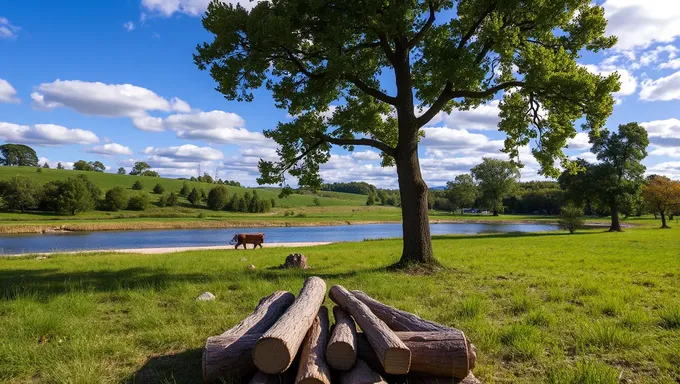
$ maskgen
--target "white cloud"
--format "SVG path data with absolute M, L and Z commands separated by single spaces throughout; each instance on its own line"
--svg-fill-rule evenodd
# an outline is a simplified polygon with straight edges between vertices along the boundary
M 673 179 L 680 179 L 680 160 L 675 162 L 663 162 L 655 165 L 649 166 L 647 168 L 646 174 L 657 174 L 664 175 Z
M 67 107 L 87 115 L 140 118 L 146 116 L 147 111 L 159 111 L 168 112 L 181 109 L 185 111 L 188 104 L 178 99 L 173 99 L 172 103 L 166 99 L 147 89 L 129 84 L 107 84 L 99 82 L 87 82 L 76 80 L 57 80 L 51 83 L 40 84 L 31 96 L 36 107 L 48 109 L 60 107 Z
M 193 16 L 202 15 L 206 9 L 211 0 L 142 0 L 142 6 L 150 12 L 158 13 L 164 16 L 169 17 L 176 13 L 181 13 Z M 227 0 L 222 2 L 234 4 L 239 3 L 241 6 L 247 9 L 252 9 L 257 4 L 259 0 Z
M 680 58 L 676 58 L 660 64 L 658 68 L 661 69 L 680 69 Z
M 79 129 L 70 129 L 62 126 L 50 124 L 38 124 L 31 126 L 21 125 L 3 122 L 0 122 L 0 138 L 8 142 L 12 142 L 50 146 L 55 146 L 73 144 L 91 144 L 99 142 L 99 138 L 91 131 Z
M 677 56 L 680 51 L 675 46 L 671 45 L 667 45 L 663 46 L 657 46 L 656 48 L 647 51 L 642 54 L 638 63 L 636 63 L 636 67 L 645 67 L 656 63 L 660 61 L 660 56 L 665 53 L 668 55 L 668 59 L 673 59 Z
M 453 110 L 450 114 L 440 113 L 435 116 L 428 124 L 432 125 L 436 124 L 442 121 L 451 127 L 468 130 L 497 130 L 500 119 L 499 115 L 500 111 L 499 106 L 500 100 L 494 100 L 489 103 L 470 110 Z
M 617 72 L 619 76 L 619 80 L 621 84 L 621 89 L 612 95 L 616 98 L 619 98 L 634 94 L 637 88 L 637 80 L 632 73 L 627 70 L 628 69 L 619 68 L 612 64 L 612 61 L 603 61 L 599 66 L 591 64 L 583 65 L 589 72 L 603 76 L 607 76 L 615 72 Z
M 680 136 L 680 120 L 673 118 L 663 120 L 658 120 L 647 122 L 640 123 L 647 131 L 650 137 L 653 136 Z
M 444 158 L 462 154 L 495 153 L 499 152 L 503 145 L 503 140 L 491 140 L 486 136 L 482 134 L 471 133 L 464 129 L 454 129 L 446 127 L 425 127 L 423 130 L 425 137 L 420 141 L 427 149 L 427 153 L 436 157 Z
M 589 149 L 591 146 L 588 134 L 583 132 L 578 132 L 575 137 L 567 140 L 567 144 L 570 149 Z
M 11 24 L 8 19 L 4 17 L 0 17 L 0 39 L 13 39 L 17 37 L 17 35 L 21 28 L 18 27 Z
M 52 161 L 45 157 L 40 157 L 38 161 L 38 163 L 42 166 L 44 163 L 48 163 L 49 166 L 56 169 L 59 163 L 61 163 L 65 170 L 66 169 L 72 169 L 73 167 L 74 162 L 66 161 Z
M 639 97 L 641 100 L 652 101 L 666 101 L 680 99 L 680 71 L 665 77 L 663 77 L 656 80 L 647 79 L 642 82 Z
M 654 156 L 660 156 L 676 158 L 680 158 L 680 120 L 673 118 L 653 121 L 640 123 L 647 131 L 649 136 L 651 150 L 649 151 L 649 155 Z
M 216 149 L 208 147 L 200 147 L 189 144 L 184 145 L 162 148 L 147 147 L 144 151 L 145 154 L 153 155 L 175 159 L 200 161 L 207 160 L 218 160 L 223 158 L 224 154 L 220 151 Z
M 137 128 L 143 131 L 155 132 L 159 132 L 164 130 L 163 123 L 163 119 L 159 117 L 145 116 L 139 116 L 141 117 L 136 117 L 132 119 L 133 125 Z
M 20 103 L 20 99 L 15 97 L 16 91 L 9 82 L 3 79 L 0 79 L 0 102 L 9 103 Z
M 608 21 L 606 32 L 619 38 L 616 48 L 620 50 L 629 50 L 637 48 L 645 48 L 654 43 L 670 43 L 680 35 L 680 25 L 677 21 L 680 17 L 680 2 L 673 0 L 606 0 L 602 5 L 605 10 L 605 16 Z
M 591 152 L 585 152 L 572 156 L 568 158 L 573 161 L 579 158 L 585 160 L 590 163 L 593 163 L 598 162 L 597 156 Z
M 163 120 L 162 124 L 165 129 L 171 129 L 177 131 L 177 137 L 190 140 L 200 140 L 217 143 L 238 145 L 245 144 L 255 144 L 273 146 L 273 141 L 265 138 L 263 134 L 259 132 L 252 132 L 244 128 L 245 122 L 238 114 L 215 110 L 208 112 L 200 112 L 188 114 L 178 114 L 169 116 Z
M 171 109 L 174 111 L 182 113 L 188 113 L 192 110 L 189 104 L 183 100 L 180 99 L 176 97 L 175 97 L 170 101 L 171 105 Z
M 112 155 L 110 156 L 119 155 L 132 155 L 132 151 L 129 147 L 116 143 L 109 143 L 99 146 L 95 146 L 86 152 L 107 155 Z
M 371 150 L 367 150 L 363 151 L 360 151 L 352 152 L 351 157 L 356 160 L 373 161 L 378 161 L 382 159 L 379 153 Z
M 129 32 L 133 31 L 135 29 L 135 25 L 134 22 L 130 21 L 128 21 L 124 23 L 123 26 L 124 29 Z

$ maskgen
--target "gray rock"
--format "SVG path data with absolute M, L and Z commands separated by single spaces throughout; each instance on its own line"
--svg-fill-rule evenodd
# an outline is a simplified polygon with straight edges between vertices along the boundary
M 290 268 L 307 269 L 308 267 L 307 262 L 307 258 L 303 255 L 298 253 L 294 253 L 287 256 L 285 262 L 279 268 L 285 269 Z
M 197 301 L 211 301 L 216 299 L 215 295 L 209 292 L 204 292 L 204 293 L 197 297 L 196 300 Z
M 255 270 L 256 268 L 256 266 L 252 264 L 251 264 L 246 267 L 250 270 Z

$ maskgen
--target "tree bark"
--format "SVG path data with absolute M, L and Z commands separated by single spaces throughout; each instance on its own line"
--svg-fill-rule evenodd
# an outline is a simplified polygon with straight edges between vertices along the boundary
M 369 308 L 342 286 L 336 285 L 329 290 L 329 297 L 337 304 L 352 315 L 357 323 L 365 333 L 370 344 L 385 371 L 390 374 L 398 374 L 403 375 L 409 373 L 411 358 L 411 354 L 408 348 L 386 324 L 373 314 Z
M 664 212 L 661 212 L 662 227 L 660 228 L 669 228 L 669 226 L 667 224 L 665 214 Z M 671 219 L 672 221 L 672 218 Z
M 494 209 L 492 212 L 493 212 L 493 216 L 499 216 L 499 211 Z
M 304 285 L 295 301 L 274 325 L 267 331 L 257 343 L 253 350 L 253 359 L 256 366 L 265 373 L 276 374 L 283 372 L 290 367 L 306 334 L 313 322 L 325 298 L 326 284 L 320 277 L 310 277 L 305 281 Z
M 225 353 L 223 349 L 229 347 L 216 338 L 227 336 L 231 336 L 238 337 L 249 334 L 260 334 L 266 332 L 288 308 L 294 302 L 294 295 L 286 291 L 277 291 L 261 299 L 253 313 L 244 319 L 237 325 L 226 331 L 219 336 L 208 338 L 204 350 L 202 360 L 202 370 L 205 381 L 209 381 L 221 376 L 225 371 L 230 369 L 229 353 Z
M 618 205 L 614 203 L 614 204 L 611 205 L 611 225 L 609 231 L 610 232 L 622 232 L 622 229 L 620 224 L 619 217 Z
M 340 384 L 387 384 L 387 382 L 383 379 L 381 375 L 374 371 L 364 362 L 360 359 L 357 359 L 353 367 L 348 371 L 343 372 L 340 376 Z
M 418 374 L 452 378 L 465 378 L 471 370 L 469 346 L 463 333 L 459 331 L 449 331 L 447 332 L 399 332 L 395 334 L 411 350 L 411 364 L 409 374 Z M 358 358 L 364 361 L 374 369 L 381 373 L 387 373 L 381 369 L 379 360 L 364 333 L 358 333 Z
M 258 340 L 263 334 L 255 334 L 233 335 L 216 336 L 208 338 L 205 347 L 203 363 L 203 374 L 205 382 L 212 382 L 219 378 L 236 379 L 252 374 L 256 369 L 252 357 L 252 350 Z
M 356 326 L 353 319 L 343 310 L 338 306 L 334 306 L 333 311 L 335 320 L 335 324 L 326 352 L 326 359 L 328 363 L 333 369 L 340 370 L 348 370 L 355 364 L 357 343 L 356 334 Z
M 296 384 L 330 384 L 331 380 L 330 369 L 326 361 L 325 356 L 329 334 L 329 322 L 327 308 L 321 307 L 304 340 L 300 359 L 300 363 L 296 379 Z
M 413 264 L 425 264 L 435 262 L 431 240 L 428 207 L 427 186 L 422 177 L 418 156 L 418 147 L 417 142 L 409 148 L 400 149 L 395 158 L 401 200 L 403 237 L 403 250 L 399 265 L 406 266 Z

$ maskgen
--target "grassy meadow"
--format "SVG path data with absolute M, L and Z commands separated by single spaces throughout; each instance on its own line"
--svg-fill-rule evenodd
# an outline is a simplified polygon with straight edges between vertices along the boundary
M 445 268 L 431 275 L 387 271 L 386 267 L 399 259 L 402 242 L 395 240 L 368 241 L 299 249 L 307 256 L 312 269 L 303 272 L 272 269 L 294 249 L 269 249 L 235 252 L 206 251 L 161 255 L 128 255 L 112 254 L 58 255 L 41 260 L 30 257 L 0 260 L 0 382 L 17 383 L 201 383 L 200 354 L 206 338 L 231 327 L 252 311 L 260 298 L 280 288 L 297 293 L 308 275 L 324 277 L 328 285 L 341 284 L 350 289 L 360 289 L 385 302 L 421 316 L 465 331 L 479 352 L 475 375 L 485 383 L 564 383 L 568 384 L 677 383 L 680 377 L 680 229 L 633 228 L 619 234 L 590 229 L 576 234 L 548 233 L 436 237 L 433 242 L 435 253 Z M 193 299 L 206 290 L 218 296 L 214 302 L 197 302 Z M 247 264 L 255 264 L 256 270 L 247 270 Z

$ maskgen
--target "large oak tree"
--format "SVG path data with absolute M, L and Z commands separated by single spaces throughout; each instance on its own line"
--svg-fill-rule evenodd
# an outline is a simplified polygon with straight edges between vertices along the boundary
M 590 73 L 576 62 L 584 50 L 596 51 L 612 47 L 617 39 L 604 36 L 606 22 L 603 9 L 587 0 L 275 0 L 259 2 L 252 10 L 214 1 L 209 6 L 202 25 L 214 35 L 214 41 L 200 45 L 194 59 L 200 69 L 209 69 L 219 91 L 229 100 L 252 101 L 254 90 L 264 86 L 272 92 L 276 106 L 287 110 L 294 119 L 264 133 L 279 144 L 279 162 L 260 161 L 261 183 L 283 183 L 286 170 L 304 186 L 320 186 L 319 165 L 329 160 L 332 144 L 351 150 L 356 146 L 372 146 L 381 152 L 383 165 L 396 165 L 402 204 L 404 246 L 401 263 L 434 261 L 428 218 L 427 187 L 421 174 L 417 150 L 422 128 L 439 113 L 476 107 L 502 95 L 500 130 L 506 132 L 505 151 L 516 159 L 520 148 L 535 139 L 534 154 L 542 166 L 542 174 L 557 176 L 555 160 L 568 163 L 562 151 L 567 139 L 575 135 L 574 121 L 583 118 L 585 130 L 598 131 L 610 114 L 614 103 L 611 94 L 619 89 L 617 73 L 604 77 Z

